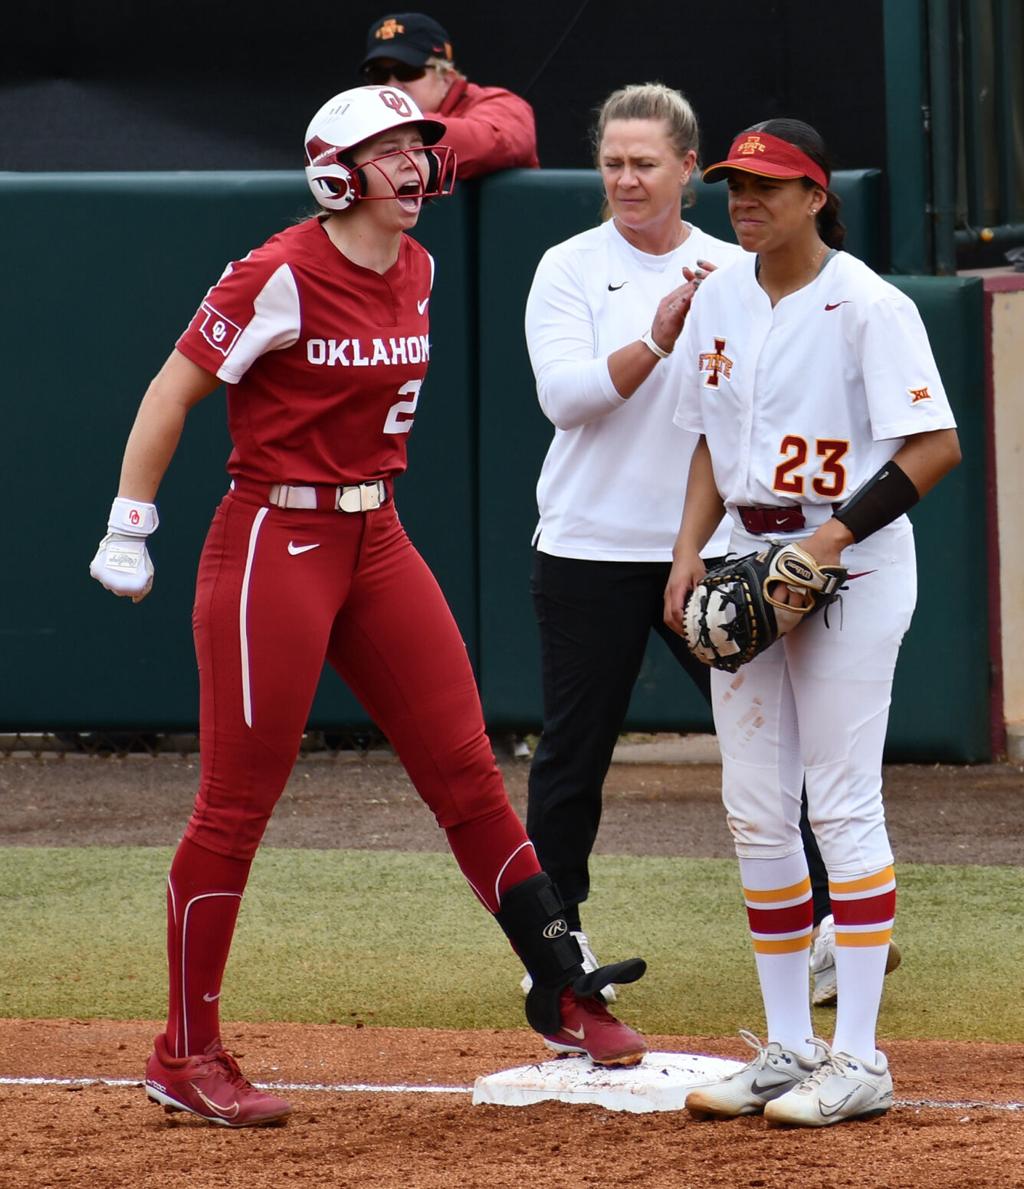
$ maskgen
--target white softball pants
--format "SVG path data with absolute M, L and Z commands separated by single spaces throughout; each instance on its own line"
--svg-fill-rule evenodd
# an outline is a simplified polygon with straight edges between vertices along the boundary
M 881 767 L 896 658 L 916 603 L 916 571 L 912 526 L 904 517 L 843 552 L 843 562 L 850 574 L 840 604 L 803 623 L 734 674 L 712 671 L 712 697 L 715 723 L 723 760 L 723 798 L 738 857 L 776 859 L 801 850 L 799 825 L 802 782 L 806 779 L 809 817 L 832 880 L 881 869 L 893 861 L 884 820 Z M 764 548 L 765 540 L 736 529 L 729 550 L 742 555 Z

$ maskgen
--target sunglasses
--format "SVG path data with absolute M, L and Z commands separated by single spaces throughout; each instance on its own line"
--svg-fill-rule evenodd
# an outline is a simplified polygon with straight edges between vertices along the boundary
M 402 62 L 386 63 L 370 62 L 363 69 L 362 74 L 367 83 L 371 85 L 383 85 L 387 83 L 393 78 L 401 83 L 415 81 L 423 78 L 426 73 L 426 66 L 413 66 Z

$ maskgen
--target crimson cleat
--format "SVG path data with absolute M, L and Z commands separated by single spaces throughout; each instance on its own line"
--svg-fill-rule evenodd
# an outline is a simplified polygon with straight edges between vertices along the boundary
M 547 1047 L 558 1054 L 581 1054 L 589 1057 L 593 1063 L 604 1066 L 631 1066 L 640 1063 L 647 1051 L 646 1043 L 640 1034 L 614 1017 L 599 998 L 579 997 L 568 986 L 560 994 L 561 1026 L 557 1033 L 543 1037 Z
M 219 1039 L 213 1040 L 202 1055 L 175 1058 L 168 1053 L 164 1033 L 155 1038 L 155 1048 L 147 1063 L 145 1086 L 148 1097 L 163 1106 L 169 1112 L 180 1111 L 189 1112 L 213 1124 L 231 1127 L 257 1126 L 276 1122 L 287 1116 L 292 1108 L 286 1101 L 256 1089 L 242 1074 L 236 1061 L 223 1047 Z

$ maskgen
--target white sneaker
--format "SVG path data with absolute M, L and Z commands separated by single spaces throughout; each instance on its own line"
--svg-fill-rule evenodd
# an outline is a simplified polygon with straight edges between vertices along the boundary
M 596 958 L 591 948 L 586 934 L 581 931 L 573 931 L 572 936 L 576 938 L 582 952 L 582 963 L 584 972 L 589 973 L 597 969 L 600 964 Z M 617 995 L 614 985 L 610 984 L 601 989 L 600 996 L 604 1002 L 609 1004 L 616 1001 Z M 529 973 L 525 973 L 520 984 L 523 995 L 527 995 L 532 987 L 532 979 Z
M 819 1058 L 805 1058 L 773 1041 L 764 1047 L 755 1035 L 745 1030 L 740 1030 L 740 1035 L 757 1056 L 742 1069 L 719 1082 L 690 1091 L 685 1100 L 686 1108 L 695 1119 L 724 1118 L 758 1114 L 767 1109 L 765 1105 L 788 1092 L 815 1073 L 820 1064 Z
M 821 1127 L 852 1119 L 863 1119 L 886 1113 L 893 1106 L 893 1085 L 886 1058 L 881 1052 L 876 1051 L 874 1065 L 846 1053 L 832 1051 L 824 1041 L 812 1040 L 824 1051 L 825 1059 L 814 1073 L 789 1091 L 768 1104 L 763 1112 L 769 1123 Z
M 820 922 L 818 934 L 812 946 L 810 957 L 810 969 L 812 980 L 812 1002 L 814 1006 L 831 1006 L 837 1003 L 837 983 L 835 957 L 835 928 L 833 915 L 828 915 Z
M 810 969 L 812 980 L 812 1002 L 814 1006 L 835 1006 L 837 1002 L 837 983 L 835 957 L 835 928 L 833 915 L 822 918 L 810 955 Z M 890 940 L 885 969 L 886 976 L 901 964 L 901 953 L 895 943 Z

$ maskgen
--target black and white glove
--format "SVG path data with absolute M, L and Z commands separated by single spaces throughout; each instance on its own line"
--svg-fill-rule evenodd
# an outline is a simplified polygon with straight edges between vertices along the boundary
M 805 620 L 837 599 L 848 572 L 843 566 L 821 565 L 797 543 L 769 543 L 763 551 L 726 560 L 697 583 L 687 600 L 683 614 L 685 638 L 690 651 L 698 660 L 722 671 L 734 672 Z M 783 602 L 773 590 L 780 582 L 798 599 Z
M 154 569 L 146 544 L 148 535 L 157 529 L 159 521 L 156 507 L 152 504 L 118 497 L 114 499 L 109 517 L 107 534 L 102 540 L 90 565 L 90 573 L 102 586 L 116 595 L 130 597 L 136 604 L 149 593 L 153 584 Z

